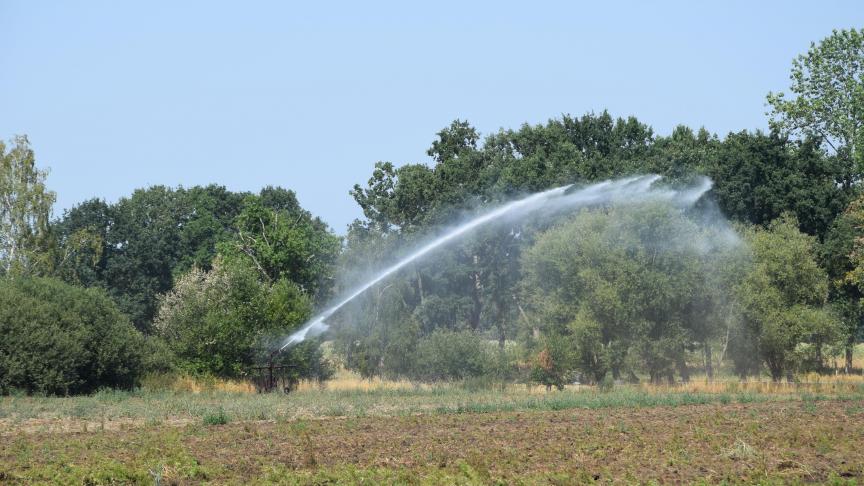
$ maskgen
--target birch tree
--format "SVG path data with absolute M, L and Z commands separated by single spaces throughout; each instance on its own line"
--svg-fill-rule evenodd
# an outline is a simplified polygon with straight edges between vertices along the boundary
M 47 190 L 44 182 L 48 171 L 39 170 L 36 166 L 34 153 L 26 136 L 18 136 L 13 138 L 8 146 L 0 140 L 0 271 L 7 276 L 19 273 L 31 273 L 44 255 L 45 246 L 48 240 L 51 209 L 56 197 L 54 192 Z

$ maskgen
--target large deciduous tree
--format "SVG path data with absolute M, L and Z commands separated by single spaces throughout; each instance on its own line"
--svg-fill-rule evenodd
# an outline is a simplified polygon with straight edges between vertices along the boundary
M 792 143 L 778 133 L 764 134 L 760 132 L 753 133 L 745 132 L 731 133 L 715 150 L 706 171 L 714 182 L 713 193 L 720 207 L 727 216 L 739 221 L 765 226 L 785 212 L 794 212 L 802 230 L 809 234 L 822 237 L 833 220 L 848 203 L 855 189 L 840 184 L 846 174 L 835 160 L 824 157 L 813 139 Z
M 332 253 L 338 250 L 338 244 L 324 224 L 301 209 L 293 192 L 277 187 L 265 187 L 258 196 L 232 192 L 221 186 L 210 185 L 175 189 L 159 186 L 141 189 L 113 204 L 94 199 L 80 204 L 66 212 L 54 227 L 59 245 L 57 274 L 67 281 L 87 286 L 105 287 L 124 312 L 128 314 L 139 329 L 147 331 L 155 313 L 157 296 L 171 289 L 175 279 L 194 266 L 206 271 L 217 252 L 217 245 L 239 238 L 248 252 L 262 251 L 271 243 L 280 246 L 267 253 L 274 279 L 282 272 L 290 270 L 293 278 L 313 294 L 321 283 L 329 282 L 327 261 L 332 263 Z M 284 228 L 290 228 L 290 243 L 282 240 L 287 237 Z M 256 211 L 268 217 L 256 218 L 251 214 Z M 261 226 L 264 220 L 273 227 Z M 275 230 L 276 240 L 269 239 Z M 255 206 L 247 208 L 247 202 Z
M 49 225 L 52 207 L 55 200 L 55 194 L 47 189 L 44 182 L 47 172 L 36 167 L 34 153 L 26 136 L 18 136 L 13 139 L 10 147 L 0 140 L 0 271 L 7 275 L 38 272 L 38 265 L 47 263 L 45 259 L 49 244 Z
M 542 234 L 524 257 L 525 275 L 524 288 L 537 320 L 534 325 L 547 342 L 551 339 L 571 340 L 573 367 L 591 381 L 600 381 L 610 370 L 616 378 L 626 372 L 631 378 L 642 369 L 648 372 L 653 382 L 671 378 L 677 370 L 685 381 L 690 376 L 684 360 L 686 351 L 693 346 L 709 346 L 721 325 L 726 288 L 713 280 L 715 274 L 726 262 L 717 258 L 737 246 L 733 238 L 726 238 L 726 230 L 720 227 L 702 226 L 675 208 L 662 205 L 649 205 L 641 208 L 627 207 L 583 211 L 566 223 Z M 563 353 L 552 353 L 547 345 L 540 349 L 555 361 L 554 355 L 567 356 Z
M 249 196 L 244 200 L 243 209 L 235 220 L 236 236 L 220 245 L 220 252 L 228 258 L 244 260 L 257 269 L 265 280 L 272 282 L 285 278 L 297 284 L 308 296 L 321 302 L 328 297 L 333 286 L 333 268 L 341 247 L 341 242 L 320 219 L 312 217 L 309 212 L 301 209 L 293 193 L 289 192 L 283 197 L 290 197 L 295 203 L 285 206 L 283 201 L 275 210 L 265 205 L 269 197 Z
M 828 37 L 817 43 L 812 43 L 807 53 L 798 56 L 793 62 L 790 78 L 793 97 L 788 97 L 783 93 L 769 93 L 767 99 L 771 109 L 772 122 L 776 127 L 806 136 L 815 136 L 825 143 L 830 149 L 849 164 L 854 163 L 859 174 L 864 170 L 864 161 L 860 149 L 864 135 L 862 128 L 864 124 L 864 30 L 836 30 Z
M 835 221 L 830 229 L 821 248 L 821 261 L 830 278 L 831 299 L 843 324 L 845 341 L 845 363 L 844 368 L 847 373 L 852 372 L 854 345 L 864 337 L 864 311 L 860 302 L 864 296 L 864 197 L 857 197 Z
M 825 306 L 828 295 L 828 282 L 826 272 L 817 264 L 814 238 L 798 231 L 798 224 L 793 215 L 786 214 L 765 228 L 756 227 L 748 229 L 746 239 L 752 252 L 752 265 L 737 289 L 737 298 L 741 305 L 742 324 L 731 345 L 738 372 L 742 375 L 750 374 L 756 369 L 754 359 L 757 355 L 767 366 L 773 380 L 778 381 L 785 376 L 790 379 L 795 371 L 807 365 L 806 361 L 816 361 L 812 365 L 822 367 L 822 352 L 825 346 L 836 342 L 840 335 L 838 322 Z M 802 344 L 810 349 L 801 349 Z

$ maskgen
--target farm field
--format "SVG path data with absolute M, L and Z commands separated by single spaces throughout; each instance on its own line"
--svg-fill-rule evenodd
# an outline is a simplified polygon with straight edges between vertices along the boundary
M 606 393 L 582 388 L 547 393 L 532 388 L 470 391 L 451 386 L 410 389 L 327 390 L 308 387 L 289 395 L 234 392 L 112 392 L 73 398 L 9 397 L 0 398 L 0 477 L 4 483 L 121 484 L 172 484 L 325 484 L 329 483 L 464 484 L 568 484 L 589 482 L 648 483 L 812 483 L 855 484 L 864 478 L 864 390 L 860 384 L 829 383 L 798 387 L 732 383 L 670 388 L 619 387 Z

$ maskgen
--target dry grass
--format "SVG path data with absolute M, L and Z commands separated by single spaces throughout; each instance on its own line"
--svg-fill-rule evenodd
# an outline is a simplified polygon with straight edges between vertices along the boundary
M 300 392 L 324 389 L 338 391 L 365 391 L 398 390 L 408 390 L 429 389 L 429 385 L 417 384 L 404 379 L 400 380 L 394 380 L 384 379 L 377 377 L 367 379 L 363 378 L 358 374 L 344 369 L 340 369 L 331 380 L 325 382 L 307 381 L 302 381 L 298 386 L 297 391 Z
M 325 382 L 303 381 L 299 384 L 296 391 L 301 393 L 318 390 L 370 392 L 385 391 L 427 391 L 458 387 L 459 383 L 434 383 L 434 384 L 414 382 L 404 379 L 387 379 L 378 377 L 370 378 L 364 378 L 357 373 L 343 369 L 339 369 L 331 380 Z M 521 394 L 544 395 L 548 393 L 545 387 L 540 385 L 529 385 L 512 383 L 496 387 L 496 389 L 506 392 L 511 391 Z M 567 390 L 580 390 L 587 387 L 581 385 L 567 385 Z
M 743 382 L 734 378 L 726 377 L 710 381 L 705 376 L 696 376 L 689 382 L 670 385 L 654 385 L 644 382 L 635 388 L 647 393 L 688 392 L 693 393 L 727 393 L 746 392 L 762 394 L 787 394 L 797 392 L 824 393 L 847 393 L 859 392 L 864 386 L 864 375 L 822 375 L 814 373 L 796 376 L 795 383 L 778 382 L 762 379 Z M 365 378 L 352 371 L 340 369 L 331 380 L 325 382 L 301 381 L 295 393 L 304 393 L 320 391 L 349 392 L 379 392 L 396 391 L 415 392 L 447 389 L 462 386 L 457 383 L 439 383 L 433 384 L 413 382 L 405 379 Z M 215 392 L 238 393 L 257 393 L 254 385 L 247 381 L 210 378 L 197 378 L 186 375 L 160 375 L 146 377 L 142 383 L 142 390 L 198 394 Z M 522 395 L 545 395 L 549 392 L 542 385 L 507 384 L 495 389 Z M 566 389 L 571 391 L 590 390 L 594 386 L 578 385 L 566 385 Z
M 797 376 L 797 384 L 778 383 L 762 380 L 743 382 L 731 377 L 726 377 L 708 382 L 706 377 L 696 375 L 689 383 L 659 386 L 645 384 L 640 387 L 649 392 L 683 391 L 688 392 L 723 393 L 742 391 L 758 393 L 788 393 L 797 389 L 816 393 L 825 392 L 855 391 L 860 385 L 864 385 L 864 375 L 847 375 L 843 374 L 825 375 L 814 373 Z M 339 369 L 333 378 L 327 382 L 303 381 L 298 385 L 297 392 L 318 390 L 367 392 L 386 391 L 426 391 L 451 386 L 447 384 L 428 384 L 413 382 L 405 379 L 363 378 L 357 373 L 344 369 Z M 255 393 L 256 389 L 250 382 L 239 380 L 231 380 L 210 378 L 204 379 L 183 375 L 155 375 L 144 378 L 142 385 L 144 390 L 161 391 L 187 392 L 198 394 L 206 392 Z M 547 393 L 546 387 L 520 384 L 507 384 L 502 391 L 513 391 L 522 394 L 543 395 Z M 864 344 L 858 344 L 853 357 L 853 368 L 864 369 Z M 586 389 L 581 385 L 568 385 L 566 389 L 573 390 Z
M 678 383 L 671 385 L 654 385 L 644 382 L 636 387 L 640 390 L 649 393 L 683 392 L 702 393 L 714 393 L 747 392 L 763 394 L 786 394 L 796 392 L 824 393 L 857 392 L 864 386 L 864 375 L 821 375 L 814 372 L 796 377 L 796 383 L 774 382 L 767 380 L 754 380 L 743 382 L 739 380 L 727 378 L 709 381 L 704 377 L 697 377 L 686 383 Z M 297 392 L 306 392 L 318 390 L 371 392 L 376 391 L 426 391 L 452 387 L 457 385 L 447 383 L 429 384 L 413 382 L 403 379 L 393 380 L 378 377 L 367 379 L 352 371 L 340 369 L 332 379 L 326 382 L 304 381 L 299 384 Z M 500 390 L 504 392 L 515 392 L 521 395 L 545 395 L 549 392 L 542 385 L 506 384 Z M 583 385 L 567 385 L 565 389 L 574 391 L 590 389 L 595 387 Z
M 168 391 L 181 393 L 189 393 L 196 394 L 213 392 L 240 393 L 256 393 L 255 386 L 248 381 L 240 380 L 209 378 L 199 378 L 186 375 L 170 375 L 153 375 L 145 377 L 142 381 L 141 389 L 151 391 Z

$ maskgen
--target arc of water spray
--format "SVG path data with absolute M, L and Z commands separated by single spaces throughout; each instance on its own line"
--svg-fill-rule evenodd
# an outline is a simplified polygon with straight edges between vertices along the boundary
M 302 327 L 288 337 L 279 351 L 304 340 L 310 335 L 320 334 L 328 328 L 325 320 L 368 289 L 409 264 L 436 249 L 485 224 L 508 215 L 531 211 L 544 207 L 554 199 L 556 208 L 575 207 L 599 203 L 616 197 L 649 196 L 651 185 L 661 178 L 656 175 L 648 175 L 598 183 L 571 192 L 572 185 L 559 187 L 542 192 L 508 203 L 481 215 L 455 228 L 418 249 L 395 264 L 378 273 L 375 277 L 358 287 L 337 303 L 315 316 Z M 698 187 L 693 189 L 691 195 L 685 198 L 686 202 L 694 201 L 711 187 L 707 179 Z M 662 191 L 654 195 L 673 200 L 681 195 L 673 191 Z

